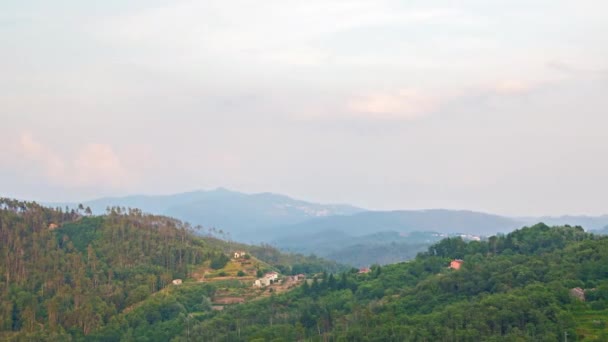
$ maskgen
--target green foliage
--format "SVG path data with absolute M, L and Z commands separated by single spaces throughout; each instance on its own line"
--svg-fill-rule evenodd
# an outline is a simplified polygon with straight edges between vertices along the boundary
M 69 240 L 78 251 L 85 252 L 88 246 L 97 239 L 101 238 L 101 229 L 99 229 L 104 223 L 103 217 L 84 217 L 76 222 L 70 222 L 65 224 L 60 228 L 56 230 L 57 242 L 61 246 L 66 236 L 67 236 Z
M 226 265 L 230 260 L 225 254 L 221 253 L 217 253 L 211 260 L 210 267 L 216 270 L 220 269 L 225 267 Z
M 210 298 L 216 290 L 214 286 L 207 284 L 197 284 L 193 286 L 186 286 L 172 287 L 169 291 L 150 297 L 139 305 L 133 310 L 115 317 L 104 327 L 91 335 L 87 336 L 87 340 L 96 341 L 108 341 L 124 339 L 128 336 L 133 336 L 138 340 L 166 342 L 195 322 L 192 312 L 198 312 L 198 319 L 211 312 L 211 303 Z

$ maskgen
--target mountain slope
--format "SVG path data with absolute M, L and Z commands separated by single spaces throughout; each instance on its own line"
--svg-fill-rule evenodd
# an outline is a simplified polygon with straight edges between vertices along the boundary
M 387 231 L 393 231 L 405 233 L 417 231 L 429 231 L 443 233 L 460 233 L 480 235 L 489 235 L 501 232 L 507 233 L 521 226 L 521 222 L 507 217 L 470 211 L 463 211 L 435 209 L 431 210 L 403 211 L 375 211 L 363 212 L 348 216 L 334 216 L 316 219 L 289 226 L 283 226 L 272 230 L 271 235 L 288 236 L 298 232 L 306 232 L 310 233 L 337 230 L 355 236 Z

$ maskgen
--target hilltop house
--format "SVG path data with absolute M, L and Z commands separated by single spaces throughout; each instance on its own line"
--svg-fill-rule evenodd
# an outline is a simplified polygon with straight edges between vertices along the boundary
M 256 287 L 259 287 L 268 286 L 273 283 L 278 279 L 278 273 L 276 272 L 268 272 L 270 273 L 266 273 L 263 277 L 256 280 L 253 285 Z
M 173 285 L 180 285 L 182 284 L 182 280 L 180 279 L 174 279 L 172 282 Z
M 243 251 L 235 251 L 233 255 L 234 259 L 238 259 L 246 256 L 247 254 L 247 252 Z
M 49 230 L 53 230 L 58 228 L 59 227 L 58 225 L 54 223 L 50 223 L 48 227 Z
M 451 269 L 459 270 L 461 267 L 463 263 L 463 260 L 459 259 L 456 259 L 451 261 L 450 266 Z

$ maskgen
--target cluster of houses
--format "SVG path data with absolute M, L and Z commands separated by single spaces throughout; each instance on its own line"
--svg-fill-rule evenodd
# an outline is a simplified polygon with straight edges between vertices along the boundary
M 266 273 L 263 277 L 258 279 L 254 282 L 253 286 L 257 287 L 261 287 L 268 286 L 272 284 L 277 280 L 278 280 L 278 273 L 276 272 L 268 272 L 270 273 Z
M 277 272 L 268 272 L 263 277 L 256 280 L 253 285 L 255 287 L 263 287 L 271 285 L 276 283 L 281 280 L 278 279 L 279 275 Z M 299 275 L 288 276 L 283 279 L 286 283 L 296 283 L 305 280 L 306 276 L 303 274 L 297 274 Z
M 233 258 L 236 259 L 244 258 L 248 253 L 244 251 L 235 251 L 233 254 Z

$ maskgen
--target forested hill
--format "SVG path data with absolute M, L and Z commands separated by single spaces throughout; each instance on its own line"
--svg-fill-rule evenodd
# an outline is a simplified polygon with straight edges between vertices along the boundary
M 0 332 L 0 336 L 11 336 L 10 332 L 29 332 L 43 330 L 50 336 L 55 333 L 79 331 L 86 335 L 103 325 L 112 316 L 164 287 L 174 279 L 187 277 L 189 265 L 199 264 L 220 252 L 208 246 L 200 239 L 193 239 L 188 227 L 180 222 L 166 217 L 146 215 L 137 210 L 122 211 L 116 207 L 103 217 L 86 217 L 75 211 L 67 212 L 50 209 L 31 203 L 2 199 L 0 203 L 0 291 Z
M 444 239 L 409 262 L 371 268 L 371 272 L 320 272 L 320 260 L 282 255 L 268 246 L 252 247 L 251 253 L 267 260 L 274 269 L 289 274 L 302 267 L 291 263 L 305 263 L 310 280 L 291 283 L 291 291 L 272 292 L 282 286 L 258 290 L 259 298 L 236 305 L 221 305 L 222 312 L 213 300 L 229 301 L 234 294 L 252 292 L 251 284 L 233 278 L 212 283 L 189 280 L 199 270 L 226 258 L 226 251 L 246 246 L 210 237 L 203 238 L 193 235 L 188 225 L 170 218 L 143 214 L 138 210 L 113 208 L 104 216 L 88 216 L 85 210 L 70 212 L 45 208 L 33 203 L 0 198 L 0 340 L 21 341 L 340 341 L 557 341 L 567 335 L 568 341 L 608 341 L 608 238 L 584 232 L 581 227 L 536 225 L 482 241 L 466 242 L 459 238 Z M 450 260 L 463 259 L 461 270 L 449 269 Z M 182 286 L 166 286 L 176 277 L 186 280 Z
M 167 288 L 173 279 L 189 279 L 194 271 L 219 259 L 224 265 L 231 250 L 251 246 L 237 245 L 211 237 L 202 237 L 195 235 L 189 225 L 171 218 L 144 214 L 138 209 L 111 208 L 105 216 L 94 216 L 86 209 L 65 211 L 47 208 L 34 203 L 0 198 L 0 340 L 56 340 L 82 339 L 105 326 L 128 308 L 151 298 L 153 294 Z M 336 265 L 319 259 L 285 255 L 268 246 L 251 247 L 251 253 L 268 259 L 268 267 L 287 272 L 339 270 Z M 214 287 L 206 286 L 207 291 Z
M 486 242 L 464 242 L 458 238 L 445 239 L 412 261 L 381 267 L 373 267 L 370 273 L 360 274 L 355 271 L 338 275 L 323 275 L 295 291 L 261 301 L 252 302 L 203 318 L 173 341 L 201 340 L 214 341 L 460 341 L 560 341 L 566 336 L 569 341 L 608 341 L 608 239 L 585 233 L 581 227 L 550 227 L 540 224 L 504 236 L 492 237 Z M 460 270 L 449 269 L 450 261 L 456 258 L 464 260 Z M 578 287 L 587 301 L 582 301 L 570 293 Z

